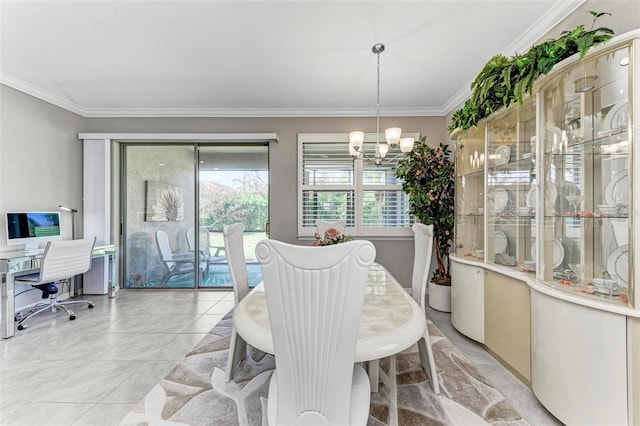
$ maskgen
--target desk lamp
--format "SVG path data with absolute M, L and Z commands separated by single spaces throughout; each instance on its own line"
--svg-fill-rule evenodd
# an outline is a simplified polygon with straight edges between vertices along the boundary
M 66 211 L 71 213 L 72 221 L 72 239 L 75 239 L 75 215 L 78 211 L 78 210 L 73 208 L 62 206 L 64 205 L 59 205 L 59 209 L 63 211 Z

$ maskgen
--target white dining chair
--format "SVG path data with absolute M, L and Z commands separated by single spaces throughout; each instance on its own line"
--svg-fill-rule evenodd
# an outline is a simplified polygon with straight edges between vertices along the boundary
M 234 290 L 234 301 L 235 307 L 249 292 L 248 276 L 244 251 L 244 244 L 243 235 L 245 227 L 241 222 L 223 226 L 223 235 L 226 255 Z M 239 362 L 245 359 L 247 346 L 245 341 L 237 333 L 234 326 L 232 326 L 231 337 L 226 370 L 226 381 L 229 382 L 233 377 L 235 369 Z
M 354 364 L 355 350 L 369 267 L 375 259 L 375 248 L 371 242 L 362 240 L 321 247 L 298 246 L 272 240 L 262 240 L 256 247 L 256 257 L 261 263 L 274 348 L 276 368 L 270 381 L 268 399 L 268 421 L 270 425 L 363 425 L 367 423 L 370 401 L 370 387 L 367 374 L 361 366 Z
M 412 287 L 410 293 L 415 301 L 419 304 L 425 316 L 427 315 L 425 300 L 432 254 L 433 242 L 433 225 L 426 225 L 419 223 L 414 223 L 412 229 L 414 236 L 414 262 L 412 276 Z M 418 342 L 418 347 L 421 364 L 425 372 L 429 377 L 434 393 L 439 395 L 440 389 L 429 332 L 427 324 L 424 335 Z M 369 361 L 368 369 L 371 380 L 371 390 L 375 392 L 378 388 L 378 378 L 381 377 L 383 382 L 389 387 L 390 399 L 392 404 L 396 399 L 397 385 L 395 380 L 396 368 L 396 355 L 389 357 L 390 366 L 388 375 L 380 369 L 379 360 Z M 391 407 L 390 416 L 394 417 L 390 420 L 390 424 L 397 424 L 397 409 Z
M 319 234 L 320 238 L 323 238 L 325 233 L 328 229 L 334 228 L 343 235 L 345 234 L 346 220 L 316 220 L 316 232 Z
M 421 223 L 413 223 L 412 230 L 414 234 L 414 263 L 412 277 L 412 297 L 420 306 L 426 317 L 427 316 L 426 303 L 426 299 L 427 287 L 430 277 L 429 277 L 434 237 L 433 225 L 425 225 Z M 429 375 L 434 393 L 440 394 L 439 384 L 431 342 L 428 327 L 427 325 L 424 336 L 418 343 L 419 352 L 422 366 Z

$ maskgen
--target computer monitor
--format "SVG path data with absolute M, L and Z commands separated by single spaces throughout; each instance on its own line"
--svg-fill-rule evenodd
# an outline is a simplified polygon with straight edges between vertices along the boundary
M 6 212 L 6 217 L 7 245 L 12 245 L 25 244 L 24 250 L 28 251 L 33 250 L 37 250 L 40 242 L 45 242 L 55 240 L 61 240 L 60 216 L 60 212 Z

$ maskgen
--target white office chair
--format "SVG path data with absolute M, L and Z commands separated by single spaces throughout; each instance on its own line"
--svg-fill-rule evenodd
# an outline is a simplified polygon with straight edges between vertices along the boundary
M 56 241 L 48 242 L 41 258 L 39 272 L 15 277 L 15 283 L 28 284 L 42 292 L 42 299 L 50 299 L 48 304 L 39 304 L 16 314 L 16 320 L 18 324 L 18 331 L 27 328 L 26 321 L 34 316 L 50 309 L 52 313 L 58 310 L 64 310 L 69 316 L 69 320 L 76 319 L 75 313 L 66 307 L 72 304 L 85 303 L 90 308 L 94 308 L 94 302 L 86 300 L 76 300 L 60 302 L 55 296 L 59 290 L 55 283 L 60 282 L 70 282 L 73 277 L 87 272 L 91 265 L 91 254 L 95 241 L 95 237 L 76 240 Z
M 230 225 L 223 226 L 223 234 L 226 254 L 231 277 L 233 283 L 235 306 L 249 293 L 248 276 L 244 251 L 243 233 L 245 228 L 241 222 Z M 226 381 L 229 382 L 233 377 L 234 371 L 239 362 L 245 358 L 247 345 L 245 341 L 236 333 L 235 326 L 232 326 L 231 338 L 228 356 L 226 375 Z
M 414 234 L 414 263 L 412 275 L 412 284 L 411 295 L 420 306 L 426 317 L 426 309 L 425 302 L 427 285 L 429 280 L 429 268 L 431 263 L 433 242 L 433 225 L 426 225 L 416 222 L 412 227 Z M 419 353 L 422 367 L 429 377 L 435 394 L 440 394 L 439 383 L 428 328 L 427 327 L 423 336 L 418 342 Z M 393 394 L 398 391 L 395 378 L 396 370 L 396 357 L 392 355 L 389 359 L 390 367 L 389 375 L 379 368 L 379 360 L 370 361 L 368 366 L 369 374 L 372 378 L 371 391 L 377 391 L 378 382 L 377 378 L 382 376 L 382 381 L 388 386 L 392 403 L 398 399 Z M 398 416 L 395 407 L 390 410 L 390 416 Z M 397 418 L 393 418 L 390 423 L 397 424 Z
M 323 238 L 326 231 L 332 228 L 336 229 L 341 235 L 345 235 L 346 220 L 335 220 L 331 221 L 325 220 L 316 220 L 316 232 L 319 234 L 320 238 Z
M 369 267 L 375 259 L 376 249 L 370 241 L 353 241 L 325 247 L 298 246 L 272 240 L 262 240 L 256 247 L 256 256 L 261 263 L 275 355 L 276 368 L 270 382 L 268 398 L 268 423 L 273 425 L 363 425 L 367 423 L 370 401 L 370 387 L 367 374 L 361 366 L 354 364 L 355 350 Z
M 159 286 L 164 286 L 171 277 L 196 271 L 195 262 L 196 257 L 194 253 L 186 253 L 174 254 L 172 251 L 167 233 L 159 229 L 156 233 L 156 240 L 161 260 L 166 267 L 166 271 L 160 282 Z M 204 275 L 205 262 L 198 260 L 198 270 Z

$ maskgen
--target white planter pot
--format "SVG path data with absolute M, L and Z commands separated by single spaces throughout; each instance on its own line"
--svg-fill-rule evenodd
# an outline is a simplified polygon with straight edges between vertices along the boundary
M 428 296 L 429 306 L 436 310 L 444 312 L 451 312 L 451 286 L 447 286 L 437 285 L 431 282 L 430 281 L 429 286 Z

